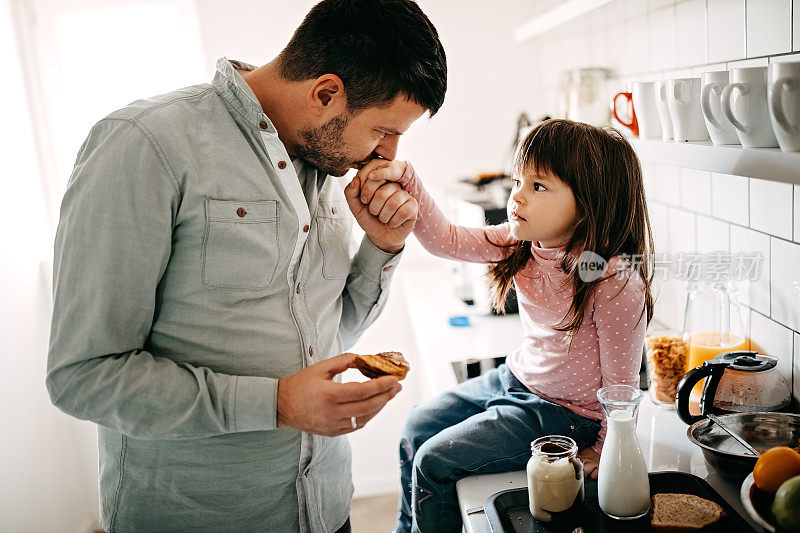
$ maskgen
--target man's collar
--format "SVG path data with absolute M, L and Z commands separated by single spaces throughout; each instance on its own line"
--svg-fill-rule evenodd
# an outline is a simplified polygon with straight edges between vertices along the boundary
M 237 70 L 251 71 L 256 69 L 256 66 L 223 57 L 216 62 L 216 73 L 212 85 L 227 103 L 244 118 L 246 122 L 256 129 L 269 133 L 277 134 L 276 128 L 264 112 L 254 92 Z M 324 180 L 326 175 L 301 158 L 304 164 L 315 168 L 318 180 Z M 266 125 L 266 129 L 260 126 L 263 121 Z
M 248 71 L 256 69 L 253 65 L 221 57 L 216 63 L 216 72 L 212 85 L 233 110 L 239 113 L 250 126 L 266 132 L 276 134 L 276 129 L 264 112 L 255 94 L 247 83 L 237 71 L 237 69 Z M 267 125 L 263 127 L 262 123 Z

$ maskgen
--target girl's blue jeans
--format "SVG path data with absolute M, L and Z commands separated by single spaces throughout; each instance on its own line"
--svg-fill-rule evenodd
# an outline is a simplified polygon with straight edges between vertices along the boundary
M 460 532 L 462 527 L 455 486 L 457 481 L 470 475 L 505 472 L 524 469 L 531 453 L 530 444 L 534 439 L 547 435 L 565 435 L 575 440 L 579 450 L 591 445 L 596 441 L 600 426 L 600 422 L 582 417 L 563 407 L 542 399 L 527 389 L 504 364 L 483 375 L 463 383 L 423 405 L 413 408 L 402 431 L 399 449 L 401 476 L 401 492 L 396 533 Z

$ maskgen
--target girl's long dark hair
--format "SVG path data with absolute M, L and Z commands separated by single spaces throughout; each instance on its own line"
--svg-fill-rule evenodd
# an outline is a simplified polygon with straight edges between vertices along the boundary
M 515 156 L 514 173 L 549 173 L 566 183 L 574 195 L 578 213 L 578 222 L 561 259 L 561 266 L 572 278 L 573 296 L 570 308 L 560 323 L 553 326 L 557 331 L 565 331 L 572 337 L 582 324 L 586 309 L 596 285 L 601 279 L 584 281 L 579 274 L 578 258 L 585 252 L 593 252 L 607 261 L 621 255 L 631 260 L 631 266 L 644 283 L 645 299 L 642 314 L 646 314 L 648 325 L 652 317 L 653 301 L 651 292 L 653 239 L 649 221 L 640 163 L 632 147 L 618 131 L 612 128 L 601 128 L 568 120 L 554 119 L 537 124 L 521 143 Z M 532 257 L 531 242 L 511 240 L 503 244 L 510 250 L 505 258 L 494 263 L 489 271 L 493 307 L 501 313 L 515 274 L 521 270 Z

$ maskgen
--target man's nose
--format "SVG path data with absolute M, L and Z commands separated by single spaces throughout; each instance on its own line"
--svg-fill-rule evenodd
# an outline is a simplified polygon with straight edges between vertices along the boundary
M 382 140 L 374 151 L 382 157 L 389 160 L 394 160 L 397 154 L 399 139 L 399 135 L 389 135 Z

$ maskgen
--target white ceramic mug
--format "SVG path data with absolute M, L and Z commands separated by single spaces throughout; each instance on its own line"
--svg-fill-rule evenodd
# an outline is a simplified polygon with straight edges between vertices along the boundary
M 768 88 L 768 97 L 770 117 L 774 132 L 782 151 L 800 151 L 800 62 L 780 62 L 769 65 Z
M 658 112 L 660 119 L 662 131 L 662 139 L 664 142 L 673 140 L 673 126 L 668 107 L 666 94 L 668 82 L 667 80 L 655 81 L 654 86 L 655 98 Z
M 767 104 L 767 67 L 733 68 L 731 76 L 731 83 L 724 88 L 721 99 L 723 113 L 734 126 L 742 145 L 749 148 L 760 147 L 777 147 L 778 143 L 770 122 Z
M 709 139 L 700 105 L 700 78 L 681 78 L 669 80 L 667 88 L 667 102 L 673 125 L 675 142 L 703 141 Z
M 724 88 L 729 82 L 729 71 L 708 71 L 701 75 L 701 107 L 708 132 L 713 145 L 739 145 L 740 141 L 733 125 L 723 114 L 721 104 L 721 95 Z
M 632 97 L 635 114 L 637 118 L 639 127 L 639 136 L 641 139 L 652 138 L 659 138 L 662 136 L 661 123 L 657 108 L 655 92 L 655 84 L 652 82 L 634 82 L 632 85 Z

